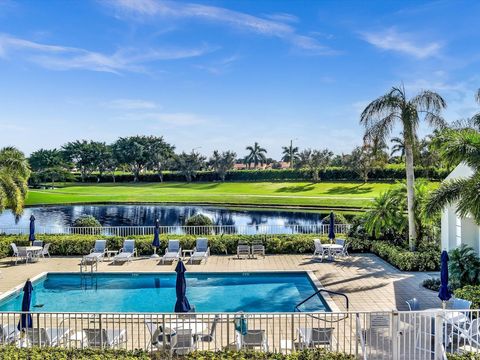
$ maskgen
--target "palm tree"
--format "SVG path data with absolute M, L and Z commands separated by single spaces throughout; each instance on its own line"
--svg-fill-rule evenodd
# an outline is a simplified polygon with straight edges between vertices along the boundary
M 221 153 L 217 150 L 215 150 L 212 156 L 209 161 L 210 165 L 217 174 L 221 181 L 225 181 L 226 173 L 233 168 L 235 163 L 236 153 L 234 152 L 228 151 Z
M 394 137 L 391 139 L 391 143 L 395 144 L 392 146 L 390 156 L 394 157 L 393 156 L 398 153 L 400 154 L 400 158 L 403 162 L 403 160 L 405 156 L 405 146 L 404 141 L 402 137 Z
M 370 139 L 386 139 L 391 132 L 394 126 L 399 123 L 402 127 L 405 150 L 407 190 L 407 202 L 409 238 L 409 246 L 411 250 L 415 250 L 415 244 L 417 236 L 415 222 L 414 209 L 415 205 L 414 182 L 414 149 L 417 130 L 420 120 L 420 115 L 428 123 L 435 126 L 444 126 L 444 122 L 440 115 L 441 110 L 447 106 L 444 100 L 438 93 L 430 91 L 423 91 L 411 99 L 407 99 L 406 93 L 404 87 L 393 87 L 389 92 L 373 101 L 368 105 L 362 113 L 360 121 L 366 128 L 365 138 Z
M 266 161 L 266 156 L 267 150 L 259 146 L 259 145 L 256 141 L 253 146 L 248 146 L 247 145 L 246 150 L 250 152 L 246 157 L 245 159 L 245 163 L 247 163 L 249 168 L 250 168 L 252 162 L 254 164 L 254 168 L 256 168 L 258 164 L 264 164 Z
M 293 147 L 293 141 L 291 140 L 289 146 L 286 146 L 282 147 L 282 152 L 283 156 L 282 157 L 282 161 L 287 162 L 289 162 L 289 168 L 293 168 L 296 161 L 300 160 L 299 153 L 299 148 L 297 147 Z
M 14 147 L 6 147 L 0 150 L 0 212 L 6 208 L 11 209 L 15 215 L 20 215 L 23 210 L 24 201 L 28 190 L 27 184 L 30 173 L 28 162 L 23 153 Z

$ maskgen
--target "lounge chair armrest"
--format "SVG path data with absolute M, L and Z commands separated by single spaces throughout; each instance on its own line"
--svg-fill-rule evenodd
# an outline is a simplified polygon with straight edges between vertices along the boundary
M 210 256 L 210 247 L 208 247 L 207 250 L 207 255 Z
M 133 252 L 134 256 L 137 257 L 138 257 L 138 252 L 136 248 L 135 248 Z
M 179 249 L 177 253 L 180 257 L 182 253 L 182 249 L 180 246 Z

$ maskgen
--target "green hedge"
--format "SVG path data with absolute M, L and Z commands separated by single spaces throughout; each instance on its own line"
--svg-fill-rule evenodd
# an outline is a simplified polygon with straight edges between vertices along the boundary
M 447 354 L 447 359 L 450 360 L 480 360 L 480 353 L 464 353 L 460 354 Z
M 377 255 L 402 271 L 434 271 L 439 270 L 440 264 L 440 250 L 432 246 L 427 249 L 420 250 L 413 252 L 399 246 L 394 245 L 386 241 L 378 240 L 363 240 L 349 238 L 350 252 L 370 252 Z
M 125 360 L 163 360 L 169 357 L 161 352 L 157 352 L 149 353 L 142 351 L 106 350 L 84 349 L 42 348 L 35 347 L 27 348 L 20 348 L 11 346 L 0 346 L 0 359 L 17 360 L 112 360 L 120 359 Z M 318 360 L 353 360 L 355 356 L 326 351 L 322 349 L 309 349 L 289 354 L 269 353 L 250 351 L 221 351 L 217 352 L 207 351 L 196 351 L 176 358 L 188 360 Z
M 471 308 L 475 309 L 479 309 L 480 307 L 480 286 L 478 285 L 467 285 L 454 291 L 454 295 L 455 297 L 471 301 L 472 302 L 472 306 Z
M 299 234 L 295 235 L 245 235 L 214 235 L 208 236 L 210 248 L 212 254 L 236 254 L 236 248 L 239 240 L 251 243 L 256 240 L 260 240 L 264 242 L 266 247 L 266 252 L 272 254 L 280 254 L 313 253 L 314 248 L 313 237 L 322 237 L 310 235 Z M 107 239 L 107 247 L 110 249 L 117 249 L 121 248 L 124 237 L 92 235 L 36 235 L 37 240 L 42 240 L 46 243 L 51 243 L 50 250 L 50 255 L 65 256 L 83 255 L 88 253 L 93 246 L 96 239 Z M 0 235 L 0 258 L 6 257 L 12 254 L 10 243 L 14 242 L 18 245 L 28 245 L 28 235 Z M 192 235 L 161 235 L 161 246 L 158 253 L 163 253 L 167 245 L 167 239 L 179 239 L 183 249 L 193 249 L 198 236 Z M 145 236 L 134 236 L 128 237 L 136 240 L 136 247 L 139 255 L 148 255 L 152 254 L 152 250 L 151 243 L 154 235 L 147 235 Z M 328 240 L 324 235 L 323 239 L 326 243 Z
M 313 254 L 314 247 L 313 238 L 317 237 L 328 243 L 327 237 L 308 234 L 286 235 L 212 235 L 208 236 L 211 253 L 215 255 L 235 254 L 237 245 L 240 240 L 250 243 L 259 240 L 264 242 L 267 254 Z M 432 247 L 427 250 L 412 252 L 408 250 L 381 240 L 363 240 L 348 238 L 349 252 L 369 252 L 377 255 L 402 271 L 434 271 L 439 269 L 440 251 Z M 106 239 L 108 249 L 120 249 L 125 238 L 114 236 L 88 235 L 44 235 L 38 234 L 36 239 L 51 243 L 49 254 L 59 256 L 77 256 L 87 254 L 93 246 L 96 239 Z M 10 243 L 14 242 L 19 246 L 28 245 L 28 235 L 0 235 L 0 259 L 12 255 Z M 179 239 L 183 249 L 194 249 L 197 235 L 161 235 L 161 245 L 158 253 L 164 253 L 168 239 Z M 150 255 L 152 251 L 152 235 L 128 237 L 136 240 L 136 245 L 139 255 Z
M 226 173 L 225 181 L 310 181 L 312 177 L 310 172 L 304 169 L 270 169 L 266 170 L 231 170 Z M 388 165 L 384 168 L 376 168 L 371 171 L 368 179 L 373 181 L 378 180 L 384 181 L 401 180 L 405 179 L 405 169 L 403 165 Z M 320 179 L 324 181 L 363 181 L 358 174 L 348 169 L 340 167 L 330 167 L 320 173 Z M 448 175 L 448 171 L 443 169 L 415 167 L 415 176 L 418 178 L 428 178 L 432 180 L 442 180 Z M 214 171 L 199 171 L 193 181 L 206 182 L 218 181 L 219 179 L 217 175 Z M 181 182 L 185 181 L 184 176 L 177 172 L 173 171 L 166 171 L 163 176 L 164 181 Z M 159 178 L 157 174 L 153 173 L 140 174 L 139 181 L 144 182 L 158 182 Z M 120 174 L 115 177 L 115 182 L 131 182 L 135 179 L 132 174 Z M 112 182 L 112 175 L 103 175 L 99 178 L 101 182 Z M 97 175 L 92 174 L 86 177 L 85 182 L 97 182 Z M 75 174 L 75 181 L 80 181 L 80 174 Z

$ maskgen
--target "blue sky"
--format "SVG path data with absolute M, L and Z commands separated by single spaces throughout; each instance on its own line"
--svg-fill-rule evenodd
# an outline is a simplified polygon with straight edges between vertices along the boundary
M 469 116 L 478 109 L 473 94 L 480 85 L 480 32 L 478 28 L 480 1 L 287 1 L 277 0 L 199 1 L 195 2 L 148 0 L 20 1 L 0 0 L 0 146 L 15 145 L 27 153 L 36 149 L 58 147 L 70 140 L 85 138 L 110 142 L 121 136 L 140 134 L 162 135 L 180 150 L 196 149 L 208 155 L 215 149 L 236 151 L 239 156 L 245 155 L 244 147 L 256 141 L 268 149 L 270 156 L 278 158 L 282 147 L 292 139 L 301 147 L 329 148 L 337 152 L 348 151 L 361 142 L 362 130 L 358 123 L 359 114 L 367 103 L 403 81 L 410 95 L 424 88 L 438 91 L 448 101 L 447 120 L 453 120 Z

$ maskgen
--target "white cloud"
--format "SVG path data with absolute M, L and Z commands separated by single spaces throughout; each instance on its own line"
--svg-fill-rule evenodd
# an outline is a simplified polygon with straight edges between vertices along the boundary
M 145 100 L 137 99 L 117 99 L 108 102 L 104 104 L 108 108 L 124 110 L 144 110 L 153 109 L 159 107 L 154 102 Z
M 403 53 L 419 59 L 423 59 L 435 56 L 437 56 L 443 45 L 437 42 L 418 43 L 413 35 L 399 32 L 393 28 L 392 28 L 378 32 L 365 32 L 361 34 L 362 38 L 369 43 L 379 49 Z
M 170 49 L 120 49 L 111 54 L 105 54 L 75 47 L 44 44 L 19 38 L 6 34 L 0 34 L 0 58 L 7 58 L 12 54 L 24 53 L 26 61 L 27 60 L 49 69 L 56 70 L 64 70 L 79 69 L 104 72 L 119 73 L 126 71 L 140 72 L 145 71 L 143 65 L 150 62 L 196 57 L 212 51 L 208 46 L 204 45 L 197 48 L 189 49 L 180 49 L 176 48 Z
M 158 17 L 167 18 L 177 18 L 194 19 L 213 22 L 230 26 L 242 30 L 251 32 L 265 36 L 276 37 L 292 44 L 298 48 L 319 54 L 331 54 L 335 53 L 333 50 L 319 43 L 318 40 L 310 36 L 299 34 L 296 29 L 290 23 L 297 19 L 295 16 L 288 14 L 273 14 L 268 17 L 260 17 L 237 11 L 231 10 L 221 7 L 190 3 L 184 3 L 168 1 L 142 0 L 111 0 L 100 2 L 103 4 L 107 4 L 115 11 L 115 15 L 120 17 L 125 16 L 131 17 L 138 20 L 143 20 L 154 19 Z

